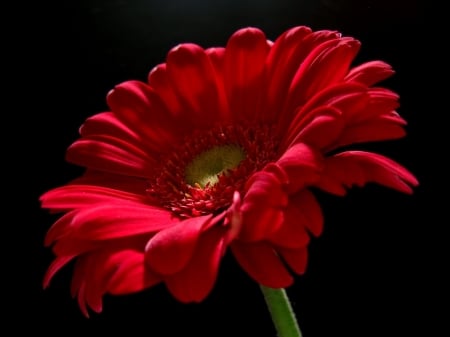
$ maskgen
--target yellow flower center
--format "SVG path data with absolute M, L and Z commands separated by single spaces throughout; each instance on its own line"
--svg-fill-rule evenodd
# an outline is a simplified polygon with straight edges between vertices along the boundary
M 203 152 L 197 156 L 186 166 L 185 175 L 186 182 L 192 186 L 199 186 L 202 188 L 214 186 L 219 180 L 219 176 L 222 174 L 227 174 L 229 170 L 235 169 L 246 156 L 244 151 L 239 145 L 222 145 L 220 146 L 216 146 L 208 150 Z

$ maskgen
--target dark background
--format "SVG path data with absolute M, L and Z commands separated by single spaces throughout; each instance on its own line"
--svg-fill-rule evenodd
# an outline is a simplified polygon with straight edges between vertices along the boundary
M 325 232 L 311 243 L 309 265 L 305 275 L 297 278 L 295 284 L 287 290 L 305 337 L 340 336 L 405 336 L 427 326 L 429 289 L 422 286 L 430 276 L 431 266 L 424 254 L 424 245 L 430 242 L 435 223 L 426 203 L 430 202 L 432 173 L 428 165 L 431 155 L 426 151 L 430 124 L 423 94 L 426 90 L 419 80 L 429 72 L 421 66 L 424 52 L 419 43 L 424 25 L 423 5 L 417 1 L 355 0 L 254 1 L 220 0 L 216 1 L 82 0 L 33 3 L 22 18 L 25 35 L 22 68 L 28 94 L 22 97 L 27 113 L 26 133 L 30 138 L 25 151 L 27 179 L 23 184 L 30 207 L 22 211 L 19 227 L 21 259 L 10 274 L 26 273 L 23 277 L 11 278 L 19 287 L 9 311 L 15 317 L 23 317 L 16 328 L 32 329 L 36 333 L 55 335 L 102 333 L 127 331 L 127 336 L 275 336 L 271 321 L 257 285 L 242 272 L 229 255 L 224 259 L 216 286 L 210 296 L 200 304 L 184 305 L 175 301 L 162 285 L 137 294 L 117 297 L 105 296 L 103 313 L 84 318 L 69 293 L 71 266 L 64 268 L 54 279 L 49 289 L 41 290 L 41 279 L 53 257 L 49 249 L 43 247 L 43 238 L 54 219 L 39 208 L 38 199 L 42 193 L 78 176 L 82 170 L 64 162 L 65 149 L 78 137 L 78 128 L 87 117 L 107 109 L 104 96 L 114 85 L 129 79 L 145 79 L 152 67 L 164 61 L 168 49 L 182 42 L 193 42 L 205 47 L 224 45 L 233 31 L 246 26 L 260 27 L 272 41 L 287 29 L 297 25 L 307 25 L 314 29 L 331 29 L 359 39 L 363 44 L 356 63 L 377 59 L 390 63 L 398 73 L 383 84 L 401 95 L 401 107 L 398 111 L 408 122 L 408 136 L 402 140 L 381 143 L 370 147 L 408 167 L 422 183 L 413 196 L 408 196 L 374 185 L 352 190 L 345 199 L 317 194 L 325 214 Z

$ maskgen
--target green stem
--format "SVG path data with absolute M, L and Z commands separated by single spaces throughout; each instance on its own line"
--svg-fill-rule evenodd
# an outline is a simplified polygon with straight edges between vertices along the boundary
M 274 324 L 277 331 L 278 337 L 303 337 L 299 327 L 289 299 L 287 296 L 285 289 L 274 289 L 263 286 L 261 286 L 263 294 Z

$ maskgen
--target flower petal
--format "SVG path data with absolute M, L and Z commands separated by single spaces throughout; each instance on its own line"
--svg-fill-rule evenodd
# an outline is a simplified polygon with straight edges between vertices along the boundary
M 263 32 L 255 28 L 246 28 L 238 31 L 232 35 L 227 44 L 225 52 L 225 70 L 224 74 L 225 88 L 229 100 L 230 110 L 236 121 L 244 120 L 253 122 L 260 112 L 263 96 L 262 83 L 265 61 L 269 50 L 269 46 Z
M 231 249 L 235 257 L 243 269 L 257 282 L 262 285 L 273 288 L 284 288 L 290 285 L 293 281 L 293 279 L 283 264 L 275 250 L 268 244 L 264 242 L 258 242 L 249 244 L 245 244 L 235 241 L 231 245 Z
M 229 124 L 231 117 L 230 113 L 228 100 L 225 88 L 224 76 L 225 52 L 225 48 L 219 47 L 205 49 L 207 54 L 214 69 L 214 75 L 218 92 L 219 109 L 218 112 L 221 116 L 221 121 L 225 124 Z
M 295 249 L 281 248 L 277 249 L 277 251 L 292 270 L 295 273 L 300 275 L 304 273 L 306 269 L 308 260 L 308 252 L 306 247 L 302 247 L 304 248 Z
M 280 104 L 285 101 L 289 86 L 294 75 L 298 67 L 303 60 L 308 48 L 308 37 L 312 34 L 312 30 L 308 27 L 303 26 L 299 26 L 288 30 L 276 39 L 267 57 L 266 64 L 267 92 L 266 103 L 262 108 L 265 113 L 263 118 L 270 122 L 276 118 L 277 112 L 280 108 Z
M 142 195 L 146 195 L 146 191 L 148 188 L 148 180 L 144 178 L 139 178 L 127 176 L 105 172 L 106 171 L 90 170 L 88 168 L 82 176 L 71 181 L 70 184 L 77 185 L 94 185 L 99 187 L 103 187 L 111 189 L 118 190 L 128 193 Z
M 374 182 L 408 194 L 412 193 L 412 187 L 417 186 L 419 181 L 407 170 L 397 163 L 381 155 L 373 153 L 360 151 L 346 151 L 326 159 L 324 169 L 321 180 L 316 184 L 318 187 L 330 193 L 342 195 L 346 194 L 346 189 L 353 185 L 362 186 L 369 182 Z
M 185 303 L 192 302 L 200 302 L 209 294 L 215 283 L 220 262 L 225 251 L 224 238 L 227 231 L 219 227 L 214 227 L 201 235 L 193 255 L 188 265 L 178 273 L 168 277 L 165 281 L 168 289 L 178 300 Z
M 87 261 L 88 261 L 87 256 L 82 256 L 77 259 L 74 268 L 71 284 L 70 290 L 72 297 L 77 297 L 77 301 L 80 308 L 85 317 L 89 317 L 89 313 L 87 309 L 85 298 L 85 290 L 86 284 L 85 275 L 87 275 L 86 271 Z
M 302 191 L 293 196 L 290 197 L 290 202 L 287 210 L 294 213 L 287 216 L 294 220 L 296 216 L 304 219 L 304 224 L 307 229 L 315 236 L 319 236 L 322 232 L 324 223 L 324 220 L 321 208 L 314 195 L 310 191 L 306 190 L 302 190 Z M 295 208 L 302 214 L 301 217 L 292 209 Z
M 194 126 L 191 119 L 189 119 L 187 114 L 183 113 L 185 108 L 180 100 L 179 96 L 175 92 L 172 84 L 168 75 L 167 68 L 166 64 L 164 63 L 157 66 L 152 69 L 148 76 L 148 81 L 149 85 L 153 88 L 164 103 L 165 107 L 176 120 L 179 124 L 183 126 L 187 129 L 190 129 Z M 183 130 L 181 129 L 178 131 L 183 132 Z M 183 133 L 180 135 L 184 135 Z
M 358 66 L 351 69 L 345 78 L 345 81 L 350 82 L 356 82 L 364 84 L 370 86 L 383 80 L 389 77 L 394 74 L 394 72 L 391 66 L 384 62 L 376 60 L 364 63 Z
M 58 271 L 68 263 L 76 256 L 72 255 L 70 256 L 60 256 L 56 257 L 52 263 L 51 263 L 46 272 L 43 279 L 43 288 L 47 288 L 49 285 L 51 280 Z
M 92 169 L 104 171 L 117 174 L 140 177 L 147 177 L 152 170 L 152 160 L 145 156 L 138 155 L 132 152 L 123 144 L 119 145 L 115 144 L 111 141 L 99 141 L 84 139 L 79 139 L 72 144 L 68 149 L 66 155 L 66 161 Z
M 133 293 L 147 288 L 161 282 L 161 277 L 153 273 L 146 268 L 145 269 L 144 252 L 128 249 L 130 250 L 121 251 L 116 254 L 114 260 L 117 264 L 117 267 L 111 276 L 106 286 L 108 293 L 116 295 Z
M 337 39 L 339 36 L 337 32 L 324 30 L 322 31 L 312 32 L 309 27 L 299 26 L 288 30 L 279 37 L 274 43 L 267 58 L 266 65 L 268 82 L 267 95 L 266 99 L 267 103 L 263 107 L 267 112 L 270 121 L 276 118 L 276 116 L 283 107 L 286 102 L 288 91 L 295 73 L 312 50 L 317 46 L 328 40 Z M 283 113 L 280 117 L 283 119 Z
M 145 248 L 145 260 L 148 267 L 152 270 L 160 274 L 165 275 L 175 274 L 185 267 L 191 259 L 197 245 L 197 242 L 203 228 L 211 219 L 213 215 L 206 215 L 187 219 L 180 222 L 174 226 L 170 227 L 155 234 L 148 242 Z
M 102 311 L 102 298 L 105 293 L 124 294 L 142 290 L 161 281 L 159 277 L 144 270 L 144 259 L 143 246 L 145 242 L 142 237 L 133 239 L 119 240 L 104 245 L 99 249 L 79 257 L 75 265 L 71 288 L 72 296 L 77 296 L 80 307 L 84 314 L 88 316 L 87 306 L 98 313 Z
M 124 203 L 119 203 L 102 204 L 82 209 L 74 216 L 71 224 L 74 237 L 92 240 L 104 240 L 156 232 L 171 226 L 179 222 L 179 219 L 173 217 L 173 215 L 167 210 L 147 205 Z
M 301 143 L 297 143 L 288 149 L 276 163 L 285 173 L 288 178 L 288 184 L 287 189 L 290 194 L 294 193 L 305 186 L 314 183 L 320 179 L 320 172 L 322 171 L 323 159 L 320 153 L 307 144 Z
M 40 197 L 41 207 L 59 211 L 67 211 L 73 209 L 88 207 L 96 204 L 103 203 L 107 204 L 110 203 L 134 202 L 144 204 L 148 201 L 145 196 L 139 195 L 105 187 L 89 185 L 74 184 L 72 185 L 67 185 L 55 188 L 45 193 Z
M 306 246 L 309 241 L 309 236 L 307 230 L 316 236 L 320 235 L 323 229 L 323 217 L 321 209 L 313 194 L 307 190 L 302 190 L 302 191 L 294 195 L 289 198 L 289 203 L 284 212 L 284 221 L 277 231 L 270 236 L 270 242 L 280 247 L 295 249 Z
M 290 127 L 287 134 L 280 145 L 281 150 L 282 149 L 293 146 L 294 144 L 302 142 L 310 145 L 318 149 L 324 149 L 328 147 L 336 141 L 344 129 L 344 122 L 339 110 L 331 106 L 321 106 L 309 112 L 304 118 L 300 119 L 295 118 Z
M 184 113 L 196 122 L 198 128 L 207 128 L 212 126 L 218 120 L 218 116 L 223 115 L 219 98 L 219 92 L 213 66 L 206 52 L 199 45 L 185 43 L 173 48 L 168 55 L 166 64 L 169 80 L 172 84 L 175 92 L 185 108 Z
M 287 196 L 283 190 L 281 183 L 277 176 L 270 172 L 261 171 L 254 174 L 248 181 L 246 187 L 246 192 L 244 196 L 240 210 L 242 218 L 242 224 L 241 229 L 238 235 L 239 239 L 245 241 L 259 241 L 276 231 L 283 221 L 283 210 L 288 201 Z
M 68 227 L 63 235 L 62 235 L 56 239 L 58 240 L 54 242 L 52 248 L 53 253 L 57 256 L 63 257 L 64 256 L 79 256 L 90 251 L 97 249 L 102 244 L 93 241 L 74 238 L 72 235 L 70 227 Z
M 299 68 L 293 79 L 289 92 L 290 101 L 288 104 L 288 109 L 293 110 L 302 105 L 311 97 L 315 94 L 328 87 L 343 80 L 349 69 L 351 63 L 359 50 L 360 44 L 358 41 L 351 38 L 341 38 L 327 41 L 318 46 L 307 56 L 305 60 Z
M 346 127 L 339 138 L 338 142 L 334 143 L 332 148 L 337 148 L 352 144 L 367 142 L 390 140 L 400 138 L 406 135 L 403 123 L 384 119 L 379 120 L 369 120 L 365 122 L 354 124 Z
M 142 153 L 147 153 L 152 150 L 153 145 L 147 143 L 148 140 L 143 138 L 133 130 L 126 126 L 123 122 L 118 119 L 116 115 L 111 112 L 103 112 L 90 117 L 84 122 L 79 131 L 81 137 L 85 138 L 94 137 L 106 140 L 110 139 L 115 140 L 121 140 L 129 147 L 142 156 Z
M 129 128 L 134 131 L 142 137 L 147 147 L 151 146 L 151 150 L 156 154 L 168 149 L 179 140 L 180 133 L 183 129 L 176 119 L 166 107 L 165 103 L 154 89 L 145 83 L 138 81 L 128 81 L 120 84 L 110 91 L 107 97 L 107 103 L 114 114 Z

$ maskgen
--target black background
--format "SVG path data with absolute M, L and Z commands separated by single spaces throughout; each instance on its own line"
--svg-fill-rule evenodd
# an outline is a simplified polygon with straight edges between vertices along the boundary
M 422 183 L 411 197 L 377 186 L 369 185 L 363 189 L 353 189 L 345 199 L 317 194 L 325 214 L 325 232 L 311 243 L 309 265 L 305 276 L 297 277 L 295 285 L 287 289 L 305 337 L 330 336 L 405 336 L 424 327 L 429 331 L 425 317 L 429 314 L 428 301 L 431 290 L 423 285 L 431 276 L 431 265 L 424 252 L 436 225 L 428 205 L 431 194 L 431 154 L 425 150 L 430 139 L 429 105 L 424 97 L 427 85 L 418 80 L 429 71 L 421 66 L 424 52 L 421 47 L 424 19 L 422 4 L 417 1 L 355 0 L 254 1 L 220 0 L 216 1 L 83 0 L 67 2 L 41 2 L 30 5 L 21 18 L 25 32 L 20 48 L 23 91 L 19 103 L 26 112 L 25 134 L 30 138 L 21 154 L 26 174 L 21 192 L 26 191 L 27 210 L 18 213 L 21 220 L 12 223 L 20 232 L 14 255 L 20 256 L 10 275 L 26 272 L 23 277 L 12 277 L 13 283 L 19 286 L 9 310 L 13 317 L 22 317 L 16 328 L 31 328 L 35 332 L 53 335 L 126 332 L 126 336 L 176 336 L 182 334 L 197 336 L 276 336 L 257 285 L 244 274 L 229 255 L 224 259 L 216 287 L 203 303 L 186 305 L 176 302 L 162 285 L 137 294 L 117 297 L 105 296 L 103 313 L 84 318 L 69 293 L 71 266 L 64 268 L 54 279 L 49 289 L 42 290 L 41 279 L 53 257 L 49 249 L 43 247 L 44 234 L 55 219 L 39 208 L 39 195 L 78 176 L 82 170 L 64 162 L 65 149 L 78 137 L 78 128 L 87 117 L 107 109 L 104 96 L 115 85 L 130 78 L 144 80 L 152 67 L 164 61 L 168 49 L 182 42 L 193 42 L 205 47 L 224 45 L 233 31 L 246 26 L 260 27 L 272 41 L 285 30 L 297 25 L 307 25 L 314 29 L 332 29 L 357 38 L 363 43 L 356 63 L 377 59 L 391 63 L 397 74 L 384 84 L 401 95 L 400 113 L 408 122 L 406 139 L 369 146 L 374 150 L 391 157 L 411 170 Z

